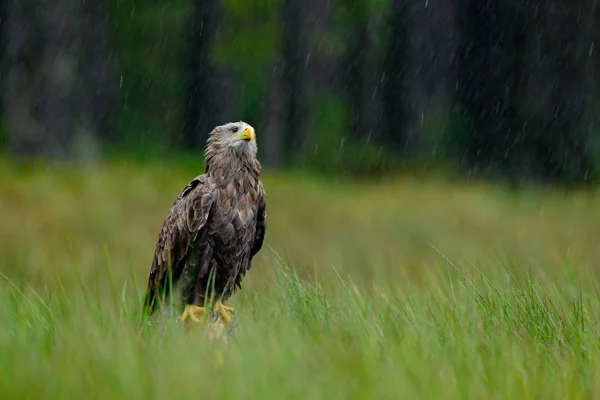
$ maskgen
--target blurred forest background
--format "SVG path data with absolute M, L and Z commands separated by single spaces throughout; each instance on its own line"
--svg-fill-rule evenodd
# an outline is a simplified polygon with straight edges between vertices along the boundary
M 1 147 L 11 155 L 44 157 L 61 160 L 94 160 L 116 152 L 152 157 L 201 150 L 212 126 L 233 120 L 243 120 L 256 126 L 262 163 L 269 168 L 296 166 L 339 174 L 375 176 L 401 167 L 444 166 L 468 176 L 500 177 L 517 184 L 524 181 L 575 184 L 593 182 L 598 170 L 599 104 L 600 96 L 599 63 L 600 13 L 596 0 L 304 0 L 2 0 L 0 4 L 1 40 Z

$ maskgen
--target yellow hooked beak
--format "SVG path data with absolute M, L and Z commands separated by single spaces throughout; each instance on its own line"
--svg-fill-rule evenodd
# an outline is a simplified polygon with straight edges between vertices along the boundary
M 254 141 L 255 139 L 255 132 L 253 128 L 249 126 L 246 126 L 242 132 L 240 133 L 239 138 L 243 140 L 250 141 Z

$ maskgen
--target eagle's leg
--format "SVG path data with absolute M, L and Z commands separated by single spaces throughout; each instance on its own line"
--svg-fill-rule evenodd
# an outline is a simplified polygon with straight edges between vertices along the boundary
M 224 322 L 228 323 L 231 321 L 231 317 L 228 314 L 228 312 L 235 312 L 235 309 L 232 307 L 224 305 L 220 300 L 217 300 L 214 305 L 213 308 L 213 312 L 217 312 L 219 313 L 221 318 Z
M 183 312 L 180 318 L 183 322 L 189 319 L 195 322 L 199 322 L 201 321 L 199 317 L 199 315 L 203 314 L 205 310 L 205 308 L 190 304 L 186 304 Z

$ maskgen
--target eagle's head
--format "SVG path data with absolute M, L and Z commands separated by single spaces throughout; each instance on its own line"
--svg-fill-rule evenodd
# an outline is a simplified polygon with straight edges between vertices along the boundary
M 257 147 L 255 131 L 252 126 L 242 121 L 237 122 L 232 122 L 216 127 L 210 132 L 205 151 L 205 159 L 207 170 L 212 169 L 211 165 L 218 168 L 227 166 L 245 165 L 257 171 L 261 168 L 260 163 L 257 159 Z
M 242 121 L 237 122 L 232 122 L 219 126 L 215 127 L 209 135 L 207 146 L 207 150 L 213 148 L 214 152 L 219 152 L 231 150 L 237 155 L 242 156 L 255 156 L 257 152 L 257 147 L 255 131 L 252 126 Z

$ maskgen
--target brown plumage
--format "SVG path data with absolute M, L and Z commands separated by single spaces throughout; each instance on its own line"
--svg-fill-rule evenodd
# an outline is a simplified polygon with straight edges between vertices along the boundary
M 210 134 L 205 152 L 206 172 L 190 181 L 174 202 L 161 227 L 149 276 L 144 305 L 148 314 L 152 314 L 160 304 L 173 295 L 172 288 L 180 301 L 186 305 L 182 319 L 190 318 L 197 321 L 196 311 L 205 311 L 202 307 L 212 296 L 216 300 L 215 311 L 220 311 L 223 320 L 230 321 L 226 311 L 234 310 L 222 304 L 240 287 L 242 279 L 251 266 L 252 260 L 262 246 L 266 228 L 266 205 L 265 192 L 259 178 L 261 163 L 256 159 L 257 147 L 253 128 L 244 122 L 235 122 L 216 127 Z

